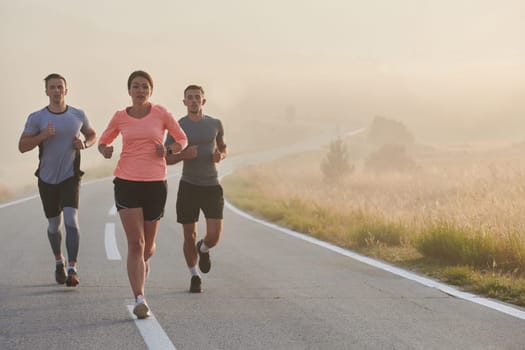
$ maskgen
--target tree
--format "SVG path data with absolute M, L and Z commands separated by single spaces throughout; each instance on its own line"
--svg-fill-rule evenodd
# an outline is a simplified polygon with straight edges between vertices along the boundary
M 378 173 L 393 172 L 402 172 L 412 170 L 417 168 L 417 164 L 407 153 L 404 145 L 396 144 L 384 144 L 376 151 L 368 156 L 365 162 L 365 169 Z
M 326 181 L 331 182 L 338 182 L 346 175 L 350 173 L 354 170 L 354 166 L 350 163 L 349 154 L 348 150 L 345 143 L 341 138 L 338 138 L 330 143 L 329 150 L 326 156 L 322 161 L 321 165 L 321 169 L 324 175 Z
M 368 131 L 367 138 L 369 143 L 375 146 L 380 146 L 384 144 L 398 144 L 408 146 L 412 145 L 414 142 L 414 137 L 404 124 L 395 120 L 384 118 L 385 117 L 376 116 L 373 121 Z

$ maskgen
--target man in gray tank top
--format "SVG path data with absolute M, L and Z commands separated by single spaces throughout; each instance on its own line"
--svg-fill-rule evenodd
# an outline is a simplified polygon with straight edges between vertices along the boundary
M 188 147 L 179 154 L 167 154 L 166 159 L 168 165 L 183 161 L 183 168 L 178 190 L 176 207 L 177 213 L 177 221 L 183 225 L 184 240 L 183 251 L 191 276 L 189 292 L 198 293 L 202 292 L 201 277 L 197 269 L 197 260 L 201 273 L 208 273 L 211 268 L 211 263 L 209 250 L 217 244 L 221 238 L 223 226 L 223 210 L 224 204 L 223 191 L 218 179 L 217 163 L 223 160 L 227 154 L 227 147 L 224 140 L 224 130 L 220 120 L 203 114 L 203 106 L 206 101 L 203 88 L 197 85 L 189 85 L 184 92 L 184 104 L 187 108 L 187 115 L 178 121 L 188 138 Z M 197 241 L 197 224 L 201 209 L 206 219 L 206 233 L 203 239 Z M 174 141 L 169 135 L 165 144 L 169 145 Z
M 57 283 L 73 287 L 79 284 L 77 269 L 77 261 L 80 231 L 78 220 L 78 209 L 80 180 L 83 173 L 80 169 L 80 152 L 96 143 L 96 134 L 84 112 L 66 104 L 65 97 L 68 91 L 65 78 L 58 74 L 52 73 L 45 78 L 45 91 L 50 100 L 48 106 L 32 113 L 28 117 L 22 134 L 19 141 L 19 152 L 24 153 L 30 151 L 38 146 L 39 152 L 39 163 L 35 174 L 38 178 L 38 187 L 45 215 L 48 221 L 47 235 L 56 261 L 55 266 L 55 278 Z M 66 266 L 61 248 L 62 236 L 61 230 L 63 216 L 66 233 L 66 245 L 68 257 L 67 275 Z M 80 134 L 84 135 L 84 140 L 80 139 Z

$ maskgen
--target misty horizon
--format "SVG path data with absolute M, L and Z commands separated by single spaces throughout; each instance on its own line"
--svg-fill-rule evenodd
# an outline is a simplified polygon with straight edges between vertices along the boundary
M 42 79 L 52 71 L 64 75 L 68 83 L 67 103 L 85 111 L 100 136 L 114 112 L 130 104 L 125 82 L 132 70 L 147 70 L 154 78 L 152 102 L 164 105 L 178 118 L 183 117 L 182 91 L 190 82 L 204 85 L 208 101 L 203 111 L 223 119 L 228 145 L 233 153 L 257 148 L 260 137 L 261 125 L 278 130 L 272 134 L 278 142 L 286 142 L 288 132 L 298 137 L 339 127 L 349 128 L 365 126 L 377 115 L 403 122 L 420 143 L 502 141 L 510 144 L 521 141 L 525 122 L 525 49 L 521 37 L 525 30 L 525 4 L 519 1 L 487 2 L 451 1 L 429 4 L 408 0 L 391 3 L 329 0 L 322 2 L 268 2 L 263 6 L 230 0 L 220 3 L 183 5 L 168 1 L 156 1 L 147 5 L 125 1 L 79 3 L 64 0 L 48 3 L 29 1 L 0 4 L 1 51 L 0 66 L 6 79 L 0 88 L 4 100 L 0 108 L 3 125 L 0 145 L 3 149 L 0 185 L 34 181 L 32 174 L 37 164 L 37 150 L 21 155 L 16 147 L 27 116 L 48 104 Z M 84 168 L 104 162 L 94 148 L 83 154 Z

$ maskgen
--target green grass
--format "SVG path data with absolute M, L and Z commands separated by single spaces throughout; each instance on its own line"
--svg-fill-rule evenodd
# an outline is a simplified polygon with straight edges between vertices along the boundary
M 481 271 L 486 270 L 496 270 L 502 273 L 506 274 L 510 273 L 520 275 L 522 278 L 525 274 L 525 246 L 521 240 L 520 235 L 516 233 L 503 236 L 490 235 L 459 228 L 453 225 L 441 222 L 426 229 L 416 242 L 416 248 L 426 257 L 445 262 L 448 264 L 456 265 L 454 264 L 473 266 Z

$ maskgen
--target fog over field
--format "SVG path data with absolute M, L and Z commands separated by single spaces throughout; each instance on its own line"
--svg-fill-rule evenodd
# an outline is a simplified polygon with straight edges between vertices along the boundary
M 418 143 L 465 143 L 491 141 L 518 142 L 524 140 L 525 120 L 525 2 L 518 0 L 368 1 L 345 0 L 303 1 L 296 0 L 255 2 L 235 0 L 188 2 L 152 0 L 146 3 L 132 0 L 92 1 L 59 0 L 51 2 L 36 0 L 5 1 L 0 0 L 0 68 L 2 76 L 0 113 L 1 153 L 0 187 L 12 189 L 34 182 L 33 172 L 37 164 L 37 150 L 20 155 L 17 144 L 28 114 L 47 105 L 43 78 L 52 71 L 64 75 L 68 83 L 67 103 L 85 111 L 99 135 L 115 111 L 131 103 L 126 88 L 127 77 L 133 70 L 142 69 L 152 74 L 155 83 L 152 101 L 164 105 L 178 117 L 183 116 L 182 91 L 190 83 L 203 84 L 208 98 L 204 112 L 220 117 L 224 122 L 228 144 L 233 154 L 288 143 L 322 131 L 365 126 L 377 115 L 403 122 L 414 134 Z M 83 169 L 106 163 L 94 148 L 83 153 Z

